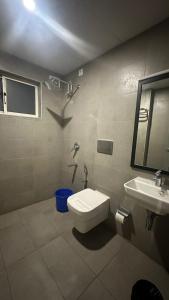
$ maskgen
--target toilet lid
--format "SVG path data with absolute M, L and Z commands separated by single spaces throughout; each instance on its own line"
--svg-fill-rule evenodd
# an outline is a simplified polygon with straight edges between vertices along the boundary
M 109 197 L 106 195 L 98 191 L 94 190 L 88 188 L 73 195 L 68 198 L 68 205 L 69 205 L 75 210 L 81 213 L 87 213 L 92 211 L 104 203 L 104 202 L 109 200 Z

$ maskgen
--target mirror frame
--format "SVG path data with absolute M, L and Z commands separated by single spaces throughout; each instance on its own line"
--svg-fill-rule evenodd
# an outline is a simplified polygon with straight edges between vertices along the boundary
M 136 147 L 137 143 L 137 138 L 139 121 L 140 103 L 141 103 L 142 87 L 145 83 L 146 84 L 161 80 L 169 78 L 169 70 L 166 71 L 161 73 L 155 74 L 140 80 L 139 79 L 138 84 L 137 99 L 136 106 L 135 119 L 134 126 L 133 141 L 132 146 L 131 161 L 130 165 L 132 168 L 136 168 L 153 172 L 157 171 L 158 169 L 145 166 L 143 166 L 135 164 Z M 162 173 L 165 174 L 169 175 L 169 171 L 162 170 Z

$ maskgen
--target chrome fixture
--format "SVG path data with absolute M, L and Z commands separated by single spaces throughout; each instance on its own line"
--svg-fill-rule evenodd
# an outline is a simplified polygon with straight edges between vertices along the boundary
M 157 187 L 161 187 L 163 185 L 163 181 L 162 172 L 163 171 L 159 170 L 155 173 L 155 177 L 153 178 L 155 182 L 155 184 Z
M 84 188 L 85 190 L 88 186 L 88 169 L 85 163 L 84 165 L 84 169 L 85 179 L 81 182 L 84 182 Z
M 148 121 L 149 115 L 149 110 L 146 108 L 140 108 L 139 115 L 139 122 L 144 122 Z
M 73 147 L 71 151 L 72 152 L 74 152 L 73 157 L 74 158 L 79 150 L 80 149 L 80 145 L 76 142 L 75 142 Z
M 44 83 L 46 87 L 50 90 L 55 89 L 53 90 L 58 89 L 64 89 L 66 85 L 67 92 L 66 90 L 66 95 L 68 98 L 72 98 L 73 96 L 80 87 L 80 85 L 76 84 L 74 84 L 70 81 L 68 82 L 64 80 L 63 80 L 58 77 L 51 75 L 49 75 L 49 77 L 48 81 L 45 81 Z
M 75 142 L 73 147 L 71 151 L 78 151 L 80 149 L 80 145 L 76 142 Z
M 76 88 L 69 91 L 66 91 L 68 92 L 64 95 L 67 97 L 67 100 L 64 105 L 62 109 L 61 114 L 62 118 L 64 118 L 66 108 L 72 99 L 72 98 L 80 87 L 80 85 L 78 85 L 75 87 Z
M 78 166 L 78 164 L 76 163 L 71 163 L 73 164 L 69 164 L 68 167 L 74 167 L 74 170 L 72 176 L 72 185 L 74 183 L 75 179 Z

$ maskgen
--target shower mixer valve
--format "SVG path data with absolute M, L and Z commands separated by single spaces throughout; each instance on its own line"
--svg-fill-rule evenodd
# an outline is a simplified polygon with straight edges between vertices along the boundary
M 80 149 L 80 145 L 76 142 L 75 144 L 74 142 L 74 145 L 71 151 L 72 153 L 72 151 L 76 151 L 76 152 Z

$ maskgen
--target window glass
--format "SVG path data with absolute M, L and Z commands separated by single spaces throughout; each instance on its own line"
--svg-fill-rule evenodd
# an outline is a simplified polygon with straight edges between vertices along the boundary
M 35 91 L 35 87 L 30 85 L 8 79 L 6 79 L 6 83 L 7 103 L 7 111 L 10 112 L 16 113 L 27 114 L 35 115 L 36 113 L 35 103 L 36 103 Z

